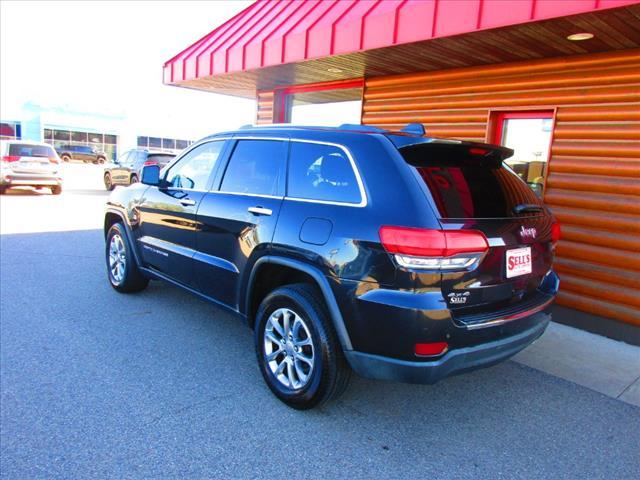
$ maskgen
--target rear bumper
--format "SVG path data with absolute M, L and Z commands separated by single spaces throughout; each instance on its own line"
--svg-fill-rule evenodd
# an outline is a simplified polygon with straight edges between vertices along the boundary
M 416 362 L 353 351 L 345 351 L 345 355 L 352 368 L 357 374 L 366 378 L 397 381 L 422 384 L 431 384 L 447 377 L 468 371 L 493 365 L 509 358 L 528 346 L 542 335 L 547 327 L 551 318 L 550 314 L 541 311 L 533 314 L 529 319 L 533 326 L 516 334 L 473 346 L 451 350 L 437 360 L 424 362 Z
M 3 171 L 0 177 L 0 184 L 7 186 L 34 186 L 32 185 L 52 186 L 61 185 L 63 181 L 59 174 L 49 174 L 43 173 L 35 174 L 31 174 L 8 172 Z

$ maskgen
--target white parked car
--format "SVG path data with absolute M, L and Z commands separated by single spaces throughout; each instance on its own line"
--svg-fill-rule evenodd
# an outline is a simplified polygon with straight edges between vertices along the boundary
M 51 145 L 44 143 L 18 140 L 0 142 L 0 152 L 1 156 L 0 167 L 0 194 L 4 194 L 7 189 L 16 186 L 49 187 L 54 195 L 62 193 L 61 159 Z

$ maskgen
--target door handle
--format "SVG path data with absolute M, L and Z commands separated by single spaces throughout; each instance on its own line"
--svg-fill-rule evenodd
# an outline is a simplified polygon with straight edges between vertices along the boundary
M 258 206 L 254 206 L 256 207 L 250 207 L 246 210 L 251 213 L 255 215 L 263 215 L 268 216 L 272 215 L 272 210 L 267 208 L 265 208 Z
M 196 204 L 195 200 L 189 199 L 183 199 L 179 202 L 184 206 L 193 206 Z

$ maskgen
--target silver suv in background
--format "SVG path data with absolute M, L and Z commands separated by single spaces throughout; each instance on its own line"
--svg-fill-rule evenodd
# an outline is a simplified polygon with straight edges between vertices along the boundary
M 161 169 L 171 161 L 176 155 L 164 152 L 153 152 L 143 149 L 134 149 L 124 153 L 112 164 L 105 166 L 104 179 L 105 188 L 109 191 L 113 190 L 117 184 L 126 186 L 138 182 L 141 177 L 140 174 L 142 167 L 146 165 L 158 165 Z
M 61 160 L 55 150 L 49 145 L 45 143 L 15 140 L 17 141 L 0 142 L 0 152 L 1 156 L 0 169 L 0 194 L 4 194 L 7 189 L 16 186 L 48 187 L 54 195 L 59 195 L 62 191 Z

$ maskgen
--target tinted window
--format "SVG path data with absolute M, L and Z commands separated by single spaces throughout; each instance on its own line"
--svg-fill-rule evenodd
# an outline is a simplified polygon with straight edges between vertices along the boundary
M 332 146 L 318 144 L 298 142 L 291 142 L 287 195 L 290 197 L 317 200 L 332 201 L 346 203 L 358 203 L 362 200 L 354 171 L 348 158 L 342 149 Z
M 279 175 L 286 155 L 286 142 L 270 140 L 239 140 L 236 145 L 226 170 L 222 184 L 221 190 L 227 192 L 269 195 L 277 195 Z
M 51 147 L 47 146 L 34 145 L 24 144 L 10 144 L 9 149 L 8 155 L 15 156 L 38 157 L 56 157 L 56 155 Z
M 540 201 L 533 191 L 514 173 L 503 165 L 501 161 L 489 158 L 485 159 L 459 155 L 446 157 L 431 153 L 428 145 L 418 147 L 414 146 L 399 149 L 407 161 L 413 166 L 430 192 L 441 218 L 501 218 L 514 216 L 513 208 L 519 204 L 528 204 L 541 205 Z
M 184 188 L 198 190 L 205 190 L 209 179 L 221 152 L 223 146 L 225 142 L 221 141 L 207 143 L 199 146 L 192 150 L 186 155 L 176 164 L 170 168 L 165 179 L 173 188 Z

